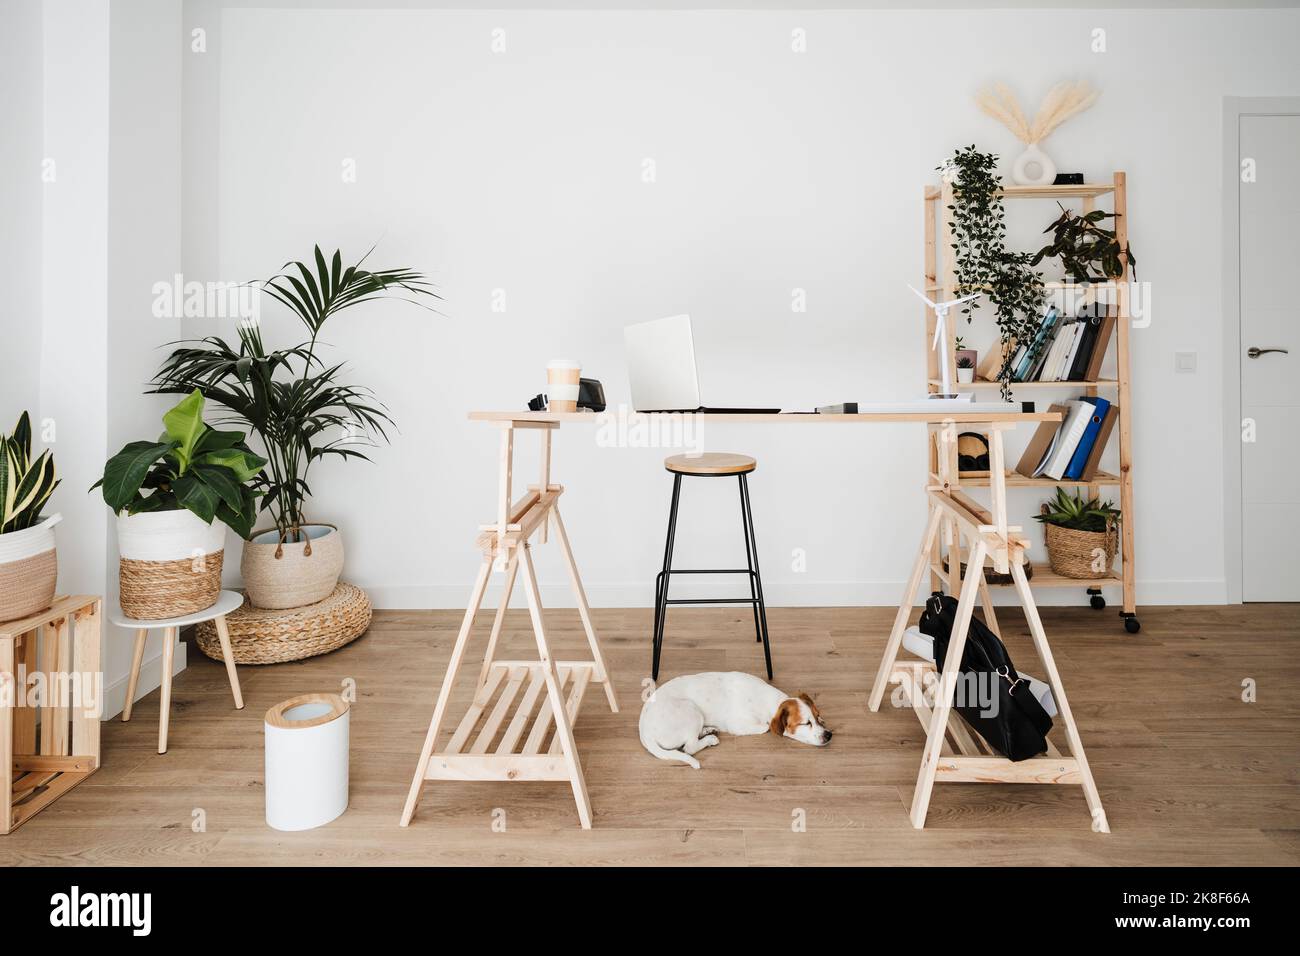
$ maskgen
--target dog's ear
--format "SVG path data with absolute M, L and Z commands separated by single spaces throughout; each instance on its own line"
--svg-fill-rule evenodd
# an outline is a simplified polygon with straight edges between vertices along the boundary
M 806 703 L 810 708 L 815 716 L 820 716 L 820 712 L 814 701 L 807 693 L 802 692 L 798 694 L 798 698 Z
M 793 711 L 795 710 L 795 705 L 791 699 L 786 699 L 781 702 L 776 713 L 771 720 L 769 729 L 772 733 L 783 737 Z

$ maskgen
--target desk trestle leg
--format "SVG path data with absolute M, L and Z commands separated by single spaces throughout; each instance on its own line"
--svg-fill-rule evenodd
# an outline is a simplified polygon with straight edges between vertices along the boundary
M 1109 826 L 1024 569 L 1026 541 L 1018 536 L 1019 529 L 1006 525 L 1004 474 L 1001 466 L 992 470 L 993 509 L 991 514 L 960 492 L 956 468 L 940 453 L 938 481 L 927 488 L 930 503 L 929 520 L 869 698 L 869 709 L 878 710 L 888 684 L 899 684 L 898 697 L 915 712 L 927 734 L 910 813 L 912 826 L 923 829 L 935 782 L 1054 784 L 1081 785 L 1096 832 L 1109 832 Z M 1011 575 L 1054 698 L 1070 754 L 1064 757 L 1049 739 L 1045 755 L 1014 762 L 995 753 L 953 709 L 961 662 L 976 601 L 981 603 L 986 624 L 997 634 L 998 626 L 984 576 L 986 563 L 1000 573 Z M 927 569 L 959 599 L 942 674 L 929 661 L 898 661 L 899 650 L 915 596 Z M 1001 428 L 987 425 L 994 460 L 1001 464 Z M 935 558 L 940 543 L 947 549 L 948 567 L 944 575 Z M 963 578 L 961 569 L 962 537 L 970 549 Z
M 543 428 L 543 480 L 517 501 L 510 502 L 514 426 L 525 423 L 508 423 L 501 445 L 498 521 L 483 527 L 477 541 L 484 558 L 450 658 L 401 819 L 401 826 L 409 825 L 427 780 L 569 781 L 583 829 L 592 827 L 592 811 L 572 730 L 586 689 L 593 683 L 602 685 L 612 712 L 619 708 L 557 501 L 564 488 L 549 482 L 550 428 Z M 551 653 L 529 539 L 535 531 L 543 541 L 552 522 L 563 554 L 591 654 L 589 661 L 555 661 Z M 440 744 L 442 727 L 473 627 L 494 567 L 505 571 L 505 579 L 470 705 L 446 742 Z M 522 578 L 538 655 L 537 661 L 497 660 L 497 648 L 516 577 Z

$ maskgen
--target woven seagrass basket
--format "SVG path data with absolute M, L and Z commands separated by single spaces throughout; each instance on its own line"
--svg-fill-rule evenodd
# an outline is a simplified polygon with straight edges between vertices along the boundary
M 220 593 L 224 552 L 220 551 L 179 560 L 159 561 L 120 559 L 120 602 L 123 613 L 128 617 L 139 620 L 156 620 L 178 617 L 204 610 L 216 603 Z
M 268 609 L 253 607 L 246 598 L 244 605 L 226 616 L 233 656 L 237 664 L 270 664 L 294 661 L 316 656 L 341 648 L 366 632 L 371 619 L 371 604 L 364 590 L 340 581 L 330 596 L 314 604 L 288 609 Z M 196 625 L 196 641 L 201 651 L 213 660 L 222 661 L 223 656 L 214 623 L 209 621 Z
M 1113 523 L 1105 531 L 1095 532 L 1070 529 L 1044 522 L 1045 541 L 1051 568 L 1056 573 L 1065 577 L 1080 579 L 1098 579 L 1110 577 L 1118 542 L 1117 528 Z
M 57 577 L 57 554 L 55 548 L 33 556 L 0 564 L 0 622 L 24 618 L 42 611 L 51 606 L 54 600 Z
M 32 527 L 0 535 L 0 622 L 21 619 L 38 613 L 50 607 L 54 601 L 57 579 L 57 555 L 54 528 L 62 519 L 60 514 L 43 517 Z

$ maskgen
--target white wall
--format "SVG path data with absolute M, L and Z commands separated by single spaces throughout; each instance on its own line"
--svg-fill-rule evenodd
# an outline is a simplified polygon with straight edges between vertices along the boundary
M 79 0 L 46 0 L 43 6 L 43 155 L 50 164 L 51 181 L 42 183 L 43 227 L 40 241 L 42 300 L 42 344 L 40 352 L 40 415 L 55 427 L 54 455 L 62 481 L 48 509 L 64 515 L 58 531 L 59 588 L 62 593 L 104 593 L 109 546 L 107 510 L 99 498 L 86 492 L 102 473 L 106 447 L 107 343 L 108 336 L 106 306 L 108 231 L 108 83 L 109 77 L 108 6 Z
M 40 0 L 17 0 L 6 6 L 0 37 L 0 88 L 6 92 L 0 99 L 0 119 L 5 133 L 0 138 L 0 208 L 0 282 L 7 292 L 0 300 L 0 325 L 4 334 L 4 345 L 0 350 L 0 432 L 8 433 L 23 409 L 36 415 L 40 386 L 40 362 L 32 360 L 41 350 L 41 285 L 40 276 L 42 216 L 41 168 L 43 129 L 42 108 L 43 94 L 42 5 Z
M 111 55 L 108 95 L 110 117 L 108 147 L 109 192 L 108 201 L 106 388 L 107 397 L 106 446 L 110 455 L 129 442 L 154 437 L 162 430 L 161 416 L 175 401 L 174 397 L 143 395 L 168 343 L 180 337 L 179 317 L 153 315 L 154 284 L 181 272 L 181 154 L 181 70 L 182 64 L 181 7 L 170 0 L 113 0 L 109 28 Z M 134 634 L 112 626 L 107 633 L 105 660 L 106 701 L 109 713 L 116 713 L 124 702 Z M 162 637 L 155 633 L 148 643 L 138 694 L 150 692 L 160 680 Z M 118 591 L 118 558 L 115 531 L 110 521 L 104 592 L 115 602 Z M 97 493 L 93 500 L 104 516 L 109 513 Z M 183 644 L 177 666 L 185 666 Z
M 59 593 L 103 593 L 110 611 L 117 601 L 117 555 L 112 516 L 91 484 L 100 477 L 106 457 L 127 442 L 158 433 L 166 400 L 141 394 L 159 358 L 157 347 L 179 335 L 179 321 L 152 318 L 152 284 L 179 271 L 181 230 L 180 9 L 166 0 L 24 0 L 4 6 L 0 37 L 0 82 L 6 90 L 0 190 L 5 228 L 0 239 L 0 263 L 7 291 L 0 309 L 0 428 L 8 429 L 22 409 L 31 411 L 42 445 L 49 434 L 62 482 L 46 511 L 64 515 L 59 531 Z M 133 635 L 106 623 L 103 650 L 107 717 L 122 709 Z M 158 686 L 160 648 L 155 640 L 149 648 L 138 691 L 143 694 Z
M 639 13 L 225 10 L 220 48 L 219 268 L 223 277 L 263 276 L 318 242 L 356 254 L 378 241 L 375 264 L 409 264 L 432 272 L 447 299 L 439 318 L 398 305 L 374 306 L 335 321 L 327 337 L 357 381 L 375 386 L 402 430 L 373 464 L 326 465 L 312 474 L 314 516 L 342 523 L 349 548 L 348 575 L 390 606 L 459 606 L 472 576 L 474 527 L 492 514 L 494 435 L 464 420 L 469 409 L 515 407 L 541 388 L 547 358 L 576 355 L 616 403 L 627 399 L 621 326 L 685 310 L 693 313 L 708 402 L 772 401 L 789 407 L 916 395 L 924 374 L 919 314 L 903 282 L 918 280 L 922 265 L 920 192 L 936 165 L 962 143 L 1015 155 L 1011 135 L 976 110 L 969 97 L 982 83 L 1003 78 L 1032 103 L 1061 77 L 1085 77 L 1103 90 L 1101 102 L 1046 143 L 1061 168 L 1100 178 L 1127 169 L 1132 244 L 1154 295 L 1154 324 L 1133 334 L 1138 573 L 1141 602 L 1215 602 L 1224 599 L 1219 430 L 1219 159 L 1221 95 L 1295 94 L 1300 78 L 1290 41 L 1300 30 L 1296 11 Z M 922 433 L 906 426 L 843 430 L 711 424 L 706 444 L 758 456 L 752 497 L 772 603 L 893 602 L 921 519 Z M 647 604 L 661 551 L 669 488 L 658 450 L 598 450 L 592 429 L 567 428 L 558 439 L 557 476 L 568 488 L 566 515 L 595 603 Z M 700 481 L 688 486 L 678 551 L 684 564 L 738 553 L 738 509 L 732 489 Z M 1015 233 L 1030 243 L 1055 208 L 1015 209 Z M 560 568 L 548 554 L 541 570 L 553 602 L 565 600 Z M 1199 373 L 1174 375 L 1174 350 L 1200 351 Z M 287 343 L 298 330 L 269 316 L 268 338 Z M 792 29 L 807 30 L 807 53 L 791 52 Z M 793 289 L 806 289 L 808 312 L 791 313 Z M 790 570 L 794 548 L 807 549 L 806 573 Z M 1092 53 L 1093 28 L 1106 29 L 1107 52 Z M 187 101 L 187 110 L 209 118 L 219 105 Z M 341 163 L 356 160 L 357 183 L 342 182 Z M 507 312 L 491 311 L 493 289 L 505 289 Z M 641 181 L 645 158 L 657 163 L 657 182 Z M 1014 492 L 1027 517 L 1038 493 Z M 506 52 L 492 52 L 493 29 L 505 30 Z

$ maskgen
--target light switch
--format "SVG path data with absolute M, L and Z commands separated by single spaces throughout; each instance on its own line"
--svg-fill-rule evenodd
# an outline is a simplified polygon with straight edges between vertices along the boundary
M 1197 369 L 1197 352 L 1175 352 L 1175 368 L 1177 373 L 1195 373 Z

